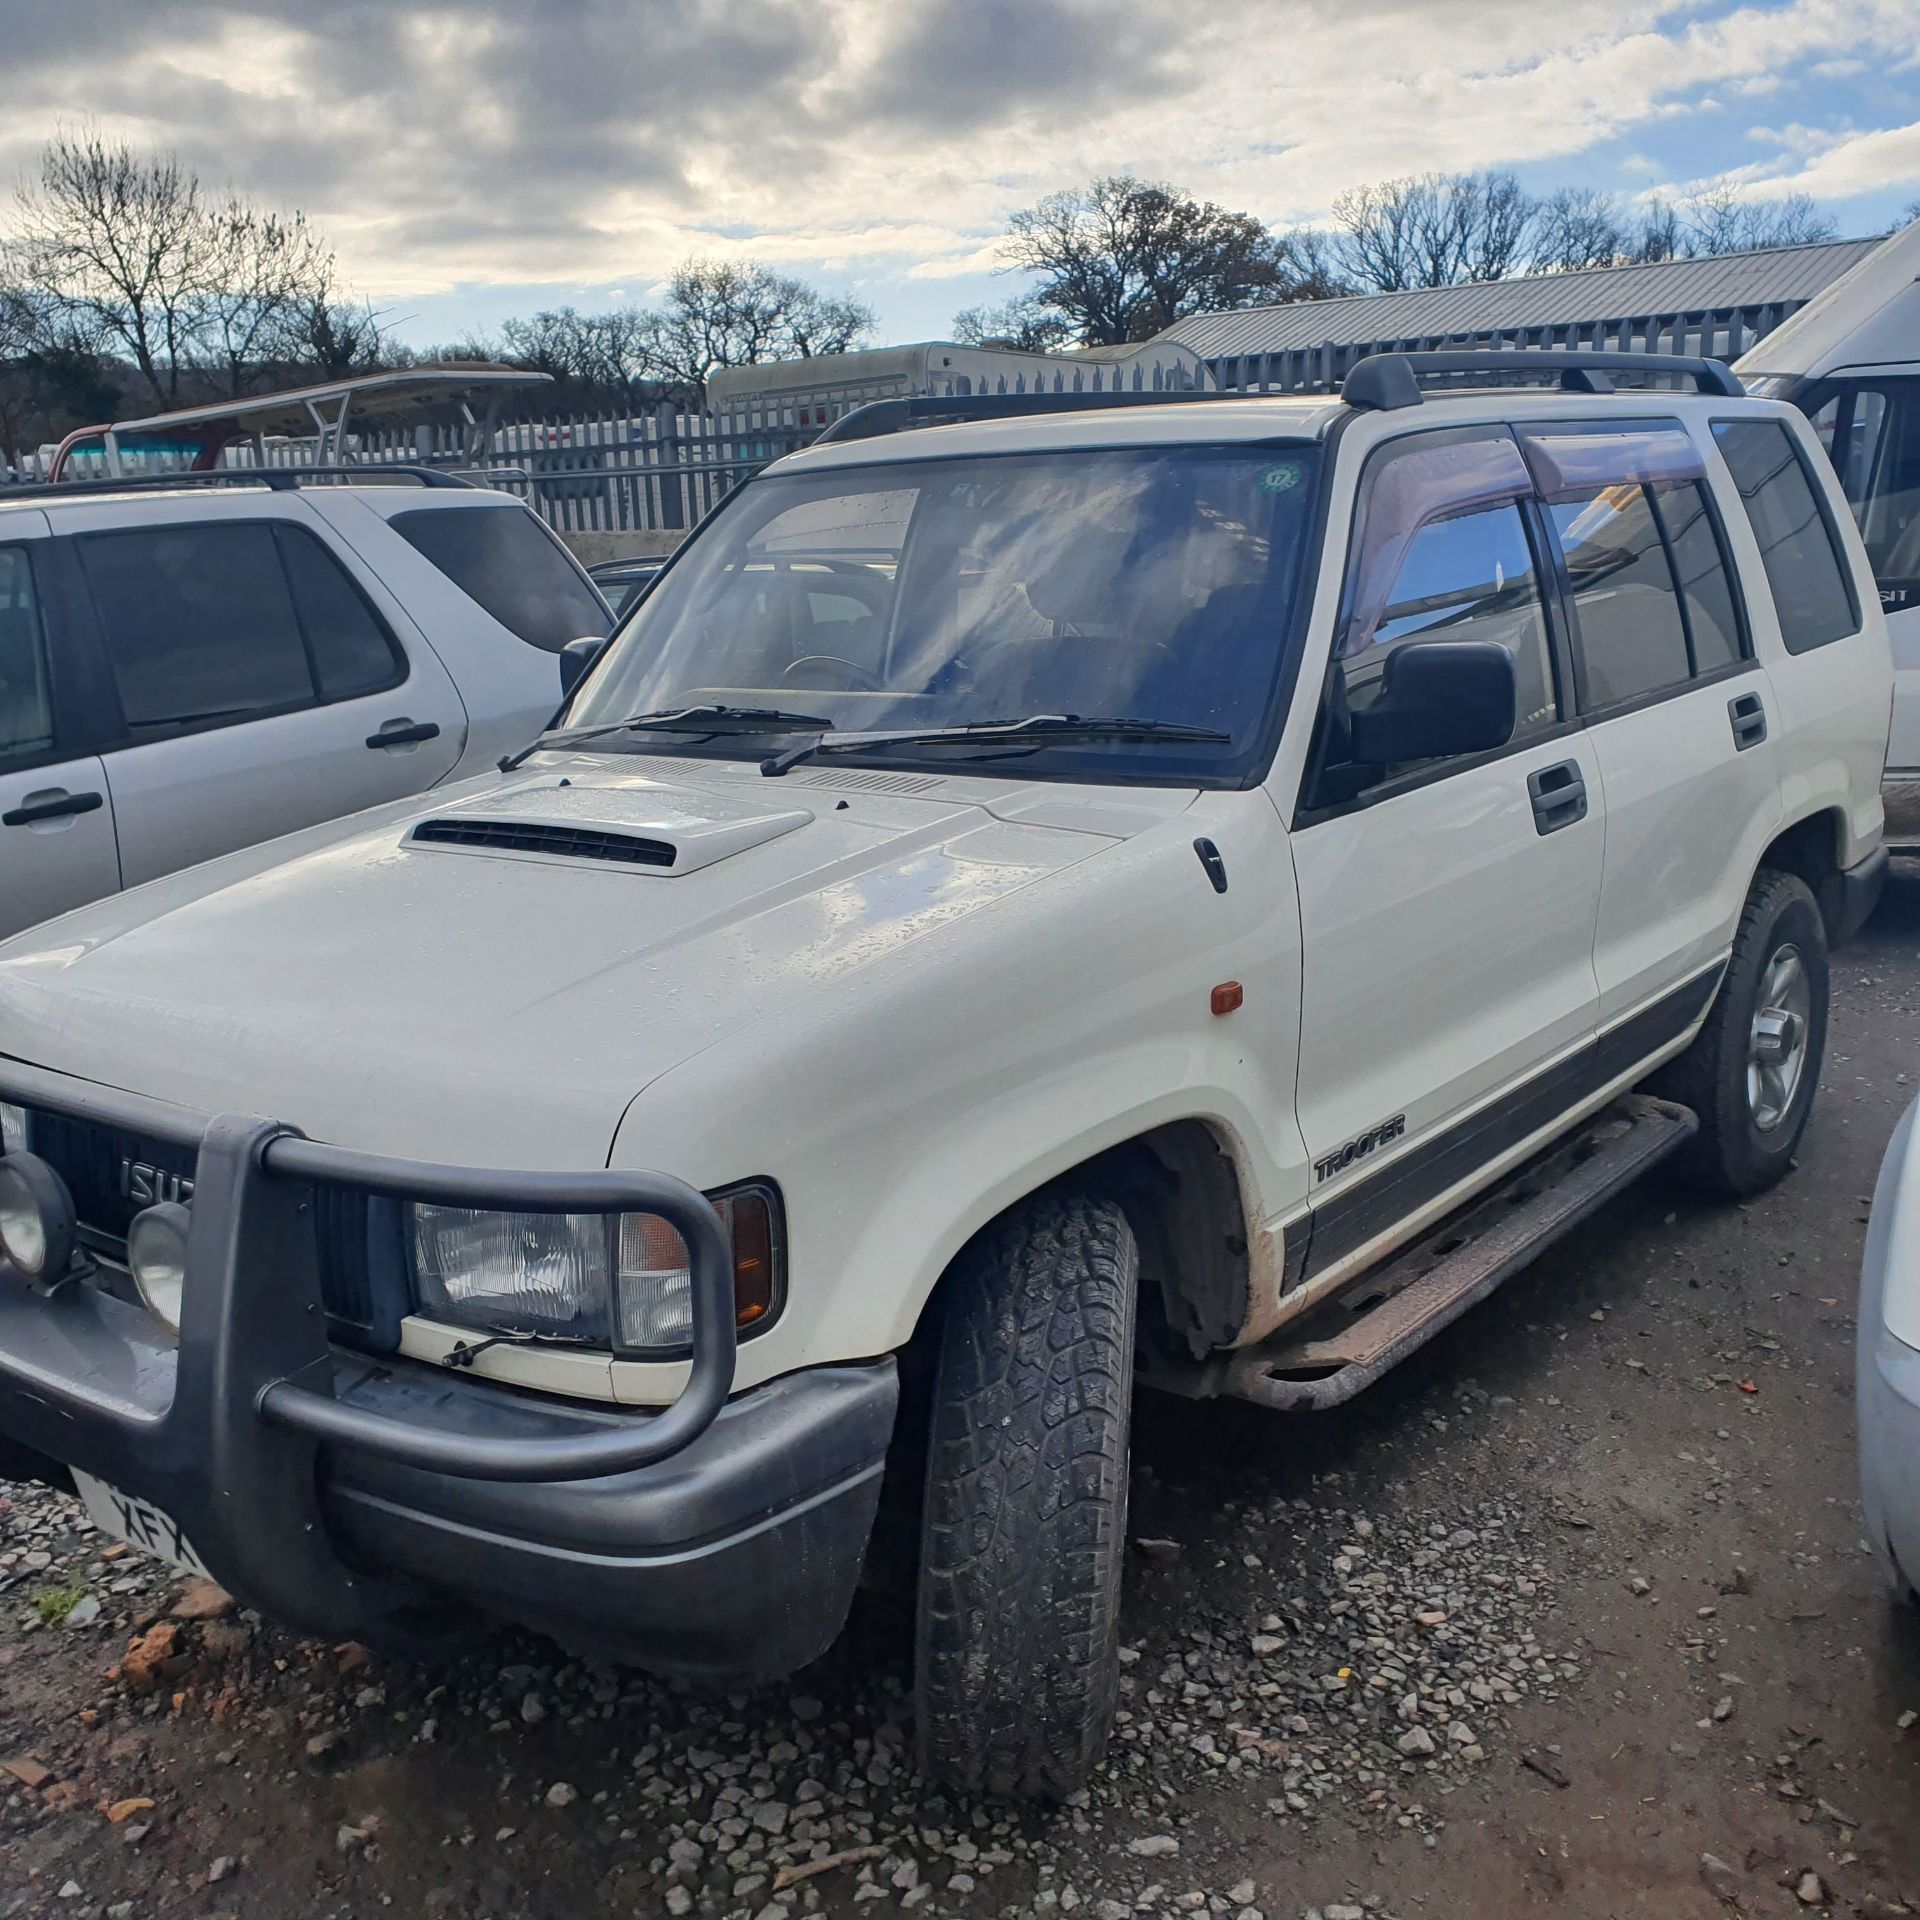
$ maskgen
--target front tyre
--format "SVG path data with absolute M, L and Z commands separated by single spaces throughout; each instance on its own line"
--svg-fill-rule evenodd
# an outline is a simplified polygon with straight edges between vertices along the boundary
M 1058 1188 L 1029 1198 L 974 1238 L 946 1278 L 946 1315 L 933 1398 L 918 1591 L 916 1678 L 919 1762 L 927 1776 L 969 1794 L 1060 1799 L 1082 1787 L 1105 1751 L 1118 1688 L 1118 1614 L 1126 1524 L 1138 1253 L 1126 1215 L 1112 1200 Z
M 1824 923 L 1813 895 L 1801 879 L 1783 872 L 1762 869 L 1748 895 L 1723 981 L 1704 1026 L 1687 1051 L 1656 1077 L 1658 1091 L 1693 1108 L 1700 1130 L 1675 1159 L 1675 1171 L 1695 1187 L 1734 1198 L 1755 1194 L 1773 1185 L 1787 1173 L 1809 1118 L 1823 1060 L 1828 1016 L 1828 956 Z

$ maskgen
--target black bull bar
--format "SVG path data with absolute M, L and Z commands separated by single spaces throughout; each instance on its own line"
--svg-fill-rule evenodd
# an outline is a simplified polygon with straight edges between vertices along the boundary
M 0 1446 L 9 1441 L 148 1500 L 172 1517 L 209 1573 L 244 1602 L 315 1634 L 345 1636 L 419 1598 L 409 1581 L 348 1565 L 333 1549 L 321 1511 L 321 1455 L 334 1447 L 457 1478 L 525 1483 L 579 1481 L 648 1467 L 684 1449 L 714 1421 L 733 1387 L 736 1335 L 731 1245 L 714 1206 L 693 1186 L 665 1174 L 598 1169 L 569 1174 L 452 1167 L 364 1153 L 311 1141 L 273 1119 L 239 1113 L 208 1117 L 159 1101 L 0 1058 L 0 1100 L 126 1130 L 198 1151 L 178 1341 L 147 1310 L 75 1281 L 35 1291 L 0 1260 Z M 659 1214 L 678 1230 L 689 1252 L 693 1357 L 680 1395 L 667 1409 L 572 1435 L 476 1435 L 351 1405 L 335 1394 L 337 1367 L 321 1295 L 313 1184 L 341 1185 L 388 1198 L 503 1211 Z

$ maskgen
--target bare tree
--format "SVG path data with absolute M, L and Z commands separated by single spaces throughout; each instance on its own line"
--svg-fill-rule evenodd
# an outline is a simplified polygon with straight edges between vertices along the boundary
M 951 328 L 954 340 L 960 344 L 1028 352 L 1052 352 L 1074 344 L 1075 330 L 1068 317 L 1026 294 L 998 307 L 976 306 L 955 314 Z
M 295 373 L 330 381 L 370 372 L 398 362 L 380 313 L 369 304 L 321 291 L 308 294 L 284 313 L 272 344 L 275 357 L 282 366 Z
M 1801 245 L 1834 239 L 1838 230 L 1832 218 L 1820 212 L 1812 199 L 1804 194 L 1775 198 L 1742 197 L 1734 186 L 1724 183 L 1690 193 L 1681 203 L 1681 217 L 1686 239 L 1685 252 L 1707 256 L 1757 249 Z
M 188 385 L 238 398 L 261 381 L 318 318 L 331 350 L 338 352 L 345 312 L 324 313 L 338 299 L 332 251 L 301 214 L 266 213 L 231 195 L 216 197 L 174 156 L 146 156 L 92 132 L 58 135 L 45 150 L 37 176 L 21 186 L 16 197 L 16 245 L 24 278 L 41 293 L 65 342 L 124 356 L 154 403 L 179 403 Z M 364 322 L 352 329 L 364 344 Z
M 1164 184 L 1115 175 L 1048 196 L 1013 215 L 1001 252 L 1003 268 L 1039 276 L 1031 294 L 1012 309 L 1030 338 L 1042 337 L 1039 315 L 1055 315 L 1080 345 L 1109 345 L 1149 339 L 1188 314 L 1297 297 L 1284 246 L 1257 218 L 1196 199 Z
M 1392 291 L 1500 279 L 1524 261 L 1538 208 L 1513 174 L 1496 171 L 1487 173 L 1433 174 L 1389 180 L 1351 190 L 1335 199 L 1334 217 L 1342 232 L 1340 262 L 1358 283 L 1373 290 Z
M 1314 300 L 1338 297 L 1356 290 L 1342 267 L 1335 235 L 1319 228 L 1299 228 L 1278 236 L 1276 245 L 1286 283 L 1288 300 Z
M 569 307 L 535 313 L 530 320 L 509 320 L 502 328 L 505 352 L 519 364 L 550 374 L 561 386 L 633 404 L 652 395 L 658 388 L 654 317 L 631 306 L 589 316 Z
M 508 319 L 501 328 L 506 354 L 528 369 L 549 374 L 557 381 L 584 381 L 590 378 L 587 366 L 592 356 L 588 338 L 594 322 L 571 307 L 537 312 L 528 319 Z
M 177 398 L 211 282 L 215 251 L 205 198 L 197 177 L 172 157 L 148 159 L 92 133 L 57 136 L 45 150 L 37 179 L 22 185 L 17 196 L 18 236 L 28 275 L 60 301 L 74 327 L 90 331 L 130 359 L 154 400 L 166 405 Z
M 796 278 L 780 275 L 761 263 L 695 260 L 687 262 L 671 276 L 667 305 L 637 326 L 630 350 L 657 381 L 697 389 L 718 368 L 847 351 L 871 333 L 875 315 L 861 302 L 827 295 Z
M 1654 263 L 1687 256 L 1690 250 L 1687 233 L 1678 209 L 1663 196 L 1655 196 L 1647 204 L 1629 249 L 1631 258 L 1638 262 Z
M 97 344 L 84 328 L 71 323 L 59 304 L 28 276 L 20 249 L 0 243 L 0 458 L 11 464 L 43 440 L 57 438 L 78 424 L 112 415 L 121 400 L 120 365 L 97 351 Z
M 1614 265 L 1630 256 L 1633 243 L 1616 196 L 1590 188 L 1561 188 L 1538 201 L 1529 249 L 1531 269 L 1537 272 L 1576 271 Z
M 1334 201 L 1334 216 L 1342 231 L 1340 253 L 1344 266 L 1361 285 L 1373 291 L 1401 291 L 1423 284 L 1415 220 L 1414 180 L 1401 180 L 1367 185 L 1342 192 Z
M 290 339 L 298 339 L 300 316 L 312 317 L 326 302 L 333 280 L 333 254 L 298 211 L 286 216 L 261 213 L 231 197 L 206 213 L 208 277 L 190 347 L 191 354 L 228 397 L 239 398 L 259 384 Z

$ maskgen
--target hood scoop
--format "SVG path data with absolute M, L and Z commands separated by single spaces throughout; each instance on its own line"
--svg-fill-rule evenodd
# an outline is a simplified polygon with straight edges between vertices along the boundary
M 723 795 L 683 793 L 644 782 L 627 785 L 561 782 L 522 787 L 461 805 L 417 822 L 404 837 L 403 845 L 428 851 L 655 872 L 669 876 L 692 872 L 782 836 L 810 822 L 814 815 L 803 809 L 771 810 Z

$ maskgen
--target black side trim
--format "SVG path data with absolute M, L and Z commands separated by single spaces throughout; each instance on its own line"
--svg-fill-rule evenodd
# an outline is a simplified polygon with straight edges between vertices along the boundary
M 1591 1082 L 1594 1088 L 1615 1078 L 1686 1032 L 1708 1010 L 1724 971 L 1724 963 L 1718 962 L 1666 996 L 1601 1034 L 1594 1045 L 1595 1067 Z
M 1720 961 L 1489 1106 L 1456 1123 L 1314 1208 L 1304 1277 L 1312 1278 L 1412 1213 L 1492 1159 L 1514 1147 L 1685 1032 L 1703 1014 L 1719 984 L 1725 965 Z

